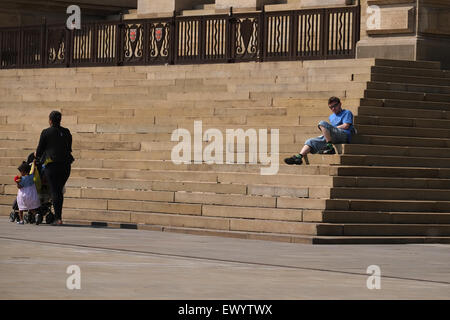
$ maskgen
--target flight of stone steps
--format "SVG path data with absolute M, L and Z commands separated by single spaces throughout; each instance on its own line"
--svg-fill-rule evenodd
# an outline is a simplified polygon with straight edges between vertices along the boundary
M 450 72 L 439 70 L 439 63 L 425 62 L 415 63 L 398 61 L 389 66 L 376 64 L 372 69 L 371 78 L 359 107 L 356 119 L 358 134 L 350 145 L 344 145 L 344 153 L 341 157 L 337 174 L 334 178 L 331 193 L 332 202 L 324 212 L 322 221 L 342 225 L 340 241 L 367 243 L 449 242 L 450 224 Z M 323 243 L 332 242 L 332 238 L 318 240 Z
M 13 181 L 17 166 L 36 147 L 40 131 L 48 125 L 47 118 L 50 111 L 56 109 L 63 112 L 63 125 L 72 131 L 75 162 L 68 182 L 63 214 L 66 221 L 210 235 L 309 243 L 447 242 L 450 234 L 449 139 L 450 126 L 446 126 L 450 109 L 449 76 L 437 63 L 361 59 L 343 60 L 202 65 L 15 70 L 0 70 L 0 214 L 8 215 L 17 190 Z M 194 121 L 201 121 L 203 131 L 213 128 L 225 133 L 227 129 L 267 129 L 270 138 L 271 129 L 279 129 L 279 170 L 277 175 L 261 175 L 262 164 L 251 164 L 246 153 L 244 164 L 174 164 L 171 160 L 172 149 L 178 142 L 171 141 L 171 133 L 179 127 L 194 133 Z M 352 145 L 344 145 L 343 155 L 310 155 L 308 165 L 288 166 L 281 160 L 298 152 L 306 139 L 318 135 L 317 122 L 328 117 L 327 98 L 333 95 L 341 97 L 344 107 L 354 112 L 359 133 Z M 205 148 L 211 141 L 202 141 Z

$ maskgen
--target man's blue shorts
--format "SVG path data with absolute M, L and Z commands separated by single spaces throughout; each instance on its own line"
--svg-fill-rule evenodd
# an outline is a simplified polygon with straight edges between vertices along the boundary
M 348 143 L 348 134 L 343 130 L 335 127 L 325 121 L 320 121 L 318 126 L 322 126 L 327 129 L 330 133 L 332 139 L 332 143 L 335 144 Z M 314 154 L 324 149 L 327 143 L 325 138 L 323 135 L 315 138 L 309 139 L 304 143 L 311 148 L 311 153 Z

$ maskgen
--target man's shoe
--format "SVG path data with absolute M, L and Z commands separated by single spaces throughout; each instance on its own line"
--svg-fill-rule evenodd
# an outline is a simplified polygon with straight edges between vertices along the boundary
M 63 225 L 63 224 L 62 220 L 54 220 L 52 224 L 54 226 L 58 226 Z
M 319 150 L 319 154 L 327 154 L 329 155 L 336 154 L 336 153 L 335 149 L 331 143 L 328 143 L 325 148 L 320 151 Z
M 285 158 L 284 161 L 286 164 L 291 165 L 295 164 L 296 165 L 301 165 L 302 163 L 302 155 L 295 155 L 289 158 Z

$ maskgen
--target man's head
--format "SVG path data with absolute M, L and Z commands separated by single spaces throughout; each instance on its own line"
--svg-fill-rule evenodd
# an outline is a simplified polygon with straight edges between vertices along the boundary
M 62 115 L 59 111 L 52 111 L 49 115 L 49 121 L 50 125 L 55 126 L 60 126 Z
M 335 96 L 331 97 L 330 97 L 328 101 L 328 106 L 330 109 L 334 114 L 338 114 L 342 111 L 342 107 L 340 99 L 337 97 L 333 97 Z

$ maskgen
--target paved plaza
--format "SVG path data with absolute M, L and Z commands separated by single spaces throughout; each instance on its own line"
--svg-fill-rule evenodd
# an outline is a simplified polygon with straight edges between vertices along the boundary
M 0 299 L 246 299 L 450 299 L 450 246 L 438 244 L 394 245 L 306 245 L 253 240 L 246 240 L 138 230 L 97 228 L 71 225 L 57 227 L 45 225 L 19 225 L 8 222 L 6 217 L 2 217 L 0 223 Z M 381 272 L 380 289 L 368 289 L 367 280 L 372 274 L 367 274 L 367 268 L 372 265 L 378 266 Z M 80 289 L 67 289 L 68 279 L 74 275 L 73 267 L 68 274 L 68 266 L 77 266 L 79 270 Z

